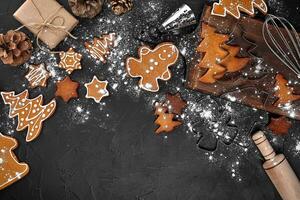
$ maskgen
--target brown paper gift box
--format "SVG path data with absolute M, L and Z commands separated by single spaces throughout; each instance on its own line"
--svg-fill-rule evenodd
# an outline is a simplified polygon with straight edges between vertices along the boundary
M 14 17 L 21 23 L 25 26 L 41 40 L 51 49 L 55 48 L 72 30 L 77 24 L 78 20 L 75 18 L 68 12 L 58 3 L 54 0 L 26 0 L 20 8 L 14 13 Z M 41 24 L 47 22 L 49 26 L 41 26 Z M 57 26 L 63 27 L 58 29 Z

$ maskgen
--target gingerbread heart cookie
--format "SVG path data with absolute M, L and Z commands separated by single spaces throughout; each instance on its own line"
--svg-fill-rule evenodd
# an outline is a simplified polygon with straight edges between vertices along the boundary
M 138 51 L 139 59 L 131 57 L 127 58 L 126 67 L 128 74 L 132 77 L 139 77 L 140 79 L 139 84 L 140 88 L 151 92 L 155 92 L 159 91 L 158 79 L 165 81 L 171 79 L 171 73 L 169 69 L 170 66 L 176 63 L 179 55 L 179 52 L 176 46 L 171 43 L 161 43 L 153 49 L 153 50 L 146 46 L 142 46 Z
M 29 168 L 27 164 L 25 163 L 21 163 L 17 160 L 16 156 L 13 152 L 13 151 L 17 146 L 17 141 L 13 138 L 4 135 L 0 133 L 0 190 L 1 190 L 17 181 L 23 177 L 29 172 Z

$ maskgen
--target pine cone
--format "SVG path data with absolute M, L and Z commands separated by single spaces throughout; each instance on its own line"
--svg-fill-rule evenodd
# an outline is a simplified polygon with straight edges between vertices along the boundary
M 129 11 L 133 8 L 133 1 L 131 0 L 111 0 L 110 3 L 113 11 L 116 15 L 120 15 L 125 13 Z
M 85 18 L 92 18 L 94 17 L 101 12 L 104 1 L 105 0 L 68 0 L 69 4 L 74 15 Z
M 4 64 L 8 64 L 14 66 L 20 65 L 24 63 L 30 58 L 32 50 L 32 45 L 30 40 L 25 33 L 18 31 L 11 30 L 4 34 L 0 34 L 0 58 Z

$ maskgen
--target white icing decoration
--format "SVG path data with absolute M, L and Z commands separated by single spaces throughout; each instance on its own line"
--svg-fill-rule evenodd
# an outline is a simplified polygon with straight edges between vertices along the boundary
M 110 45 L 114 44 L 112 43 L 115 38 L 115 33 L 111 33 L 106 36 L 107 37 L 103 37 L 99 39 L 98 39 L 96 44 L 93 44 L 96 46 L 90 45 L 92 44 L 87 44 L 87 50 L 91 55 L 94 59 L 95 59 L 99 58 L 102 62 L 106 60 L 105 59 L 106 56 L 110 51 L 107 49 L 109 45 Z
M 24 77 L 33 85 L 31 86 L 36 86 L 40 84 L 43 81 L 49 76 L 49 72 L 46 70 L 44 65 L 43 63 L 38 66 L 40 67 L 35 68 L 32 66 L 29 67 L 30 69 L 29 73 Z M 24 98 L 22 101 L 23 102 L 25 102 Z
M 108 82 L 109 81 L 99 81 L 97 77 L 95 76 L 94 76 L 91 82 L 84 84 L 85 87 L 87 91 L 85 98 L 89 98 L 93 99 L 96 103 L 100 103 L 100 101 L 101 101 L 103 97 L 109 96 L 109 93 L 106 88 L 107 88 Z M 99 98 L 94 96 L 89 95 L 89 91 L 88 86 L 93 85 L 95 81 L 100 83 L 104 83 L 104 88 L 100 88 L 98 92 L 97 90 L 98 93 L 102 94 L 102 97 Z M 97 88 L 98 88 L 101 86 L 96 83 L 94 86 Z
M 10 105 L 10 110 L 9 117 L 12 118 L 17 116 L 19 120 L 18 122 L 17 131 L 21 131 L 27 127 L 28 127 L 28 129 L 26 139 L 27 142 L 31 141 L 36 138 L 39 134 L 41 132 L 36 132 L 33 134 L 30 134 L 34 136 L 35 137 L 31 138 L 29 137 L 30 133 L 31 125 L 40 127 L 42 126 L 42 122 L 47 118 L 54 112 L 55 108 L 52 104 L 56 105 L 56 101 L 52 100 L 49 104 L 45 105 L 40 105 L 40 104 L 42 100 L 42 95 L 40 95 L 34 99 L 28 99 L 28 90 L 24 90 L 23 92 L 17 95 L 16 96 L 14 92 L 0 92 L 4 100 L 5 99 L 5 103 Z M 40 116 L 45 113 L 45 109 L 49 106 L 53 107 L 52 108 L 51 112 L 47 111 L 47 116 L 43 117 L 44 118 L 40 117 Z M 24 102 L 22 107 L 20 107 L 16 105 L 20 101 Z M 17 99 L 17 101 L 13 101 L 12 99 Z M 11 98 L 5 98 L 9 96 Z M 37 109 L 33 109 L 34 106 Z M 27 122 L 25 124 L 25 126 L 23 122 Z M 42 130 L 40 128 L 38 131 Z M 34 103 L 37 102 L 38 104 Z
M 2 183 L 0 186 L 0 188 L 3 188 L 7 186 L 10 182 L 16 180 L 14 179 L 19 179 L 26 175 L 27 174 L 29 170 L 29 166 L 25 163 L 20 163 L 19 162 L 16 157 L 13 153 L 12 151 L 17 147 L 17 141 L 14 139 L 10 137 L 6 136 L 1 133 L 0 132 L 0 137 L 3 137 L 10 140 L 14 142 L 14 144 L 9 150 L 10 158 L 12 158 L 14 162 L 19 163 L 20 166 L 21 165 L 25 166 L 24 171 L 16 172 L 15 173 L 16 176 L 12 176 L 11 174 L 7 174 L 8 176 L 7 181 Z M 1 157 L 1 162 L 0 164 L 3 164 L 5 162 Z M 3 153 L 7 152 L 3 149 L 1 149 L 1 152 Z M 6 169 L 2 168 L 0 169 L 3 171 Z M 7 172 L 10 173 L 12 172 Z
M 268 9 L 266 3 L 265 4 L 264 0 L 262 2 L 262 4 L 258 4 L 253 0 L 249 0 L 252 1 L 251 4 L 252 5 L 251 10 L 247 10 L 247 9 L 240 5 L 238 5 L 235 9 L 235 10 L 238 9 L 238 15 L 236 15 L 228 10 L 225 6 L 224 8 L 224 12 L 223 14 L 219 14 L 215 13 L 215 7 L 219 5 L 223 1 L 221 0 L 219 2 L 215 2 L 211 11 L 211 14 L 214 15 L 218 16 L 225 17 L 227 12 L 229 13 L 237 19 L 239 19 L 240 18 L 241 10 L 246 13 L 250 15 L 253 15 L 255 12 L 255 7 L 258 6 L 256 7 L 262 11 L 262 12 L 267 13 Z
M 147 91 L 153 92 L 157 92 L 159 90 L 159 86 L 157 89 L 153 89 L 153 87 L 150 83 L 150 86 L 146 84 L 143 85 L 143 77 L 140 75 L 133 75 L 131 72 L 131 67 L 129 64 L 129 63 L 131 60 L 135 61 L 139 63 L 143 63 L 143 59 L 142 55 L 147 55 L 148 53 L 152 53 L 156 51 L 159 48 L 166 46 L 170 47 L 171 45 L 172 53 L 172 54 L 176 54 L 175 62 L 171 63 L 170 62 L 166 68 L 166 71 L 160 76 L 159 77 L 155 77 L 157 83 L 158 79 L 167 80 L 171 78 L 171 76 L 170 72 L 168 68 L 176 62 L 178 58 L 179 52 L 178 54 L 178 50 L 175 45 L 174 45 L 170 43 L 165 43 L 157 46 L 152 50 L 147 47 L 141 47 L 139 51 L 140 57 L 140 59 L 138 59 L 131 57 L 128 60 L 127 58 L 126 66 L 128 74 L 132 77 L 137 77 L 141 78 L 140 83 L 139 81 L 139 86 L 143 89 Z M 161 54 L 158 55 L 161 60 L 168 60 L 166 59 L 168 58 L 164 59 Z M 156 66 L 160 65 L 158 64 L 160 63 L 154 60 L 154 65 Z M 167 77 L 162 76 L 166 73 L 167 73 Z M 167 52 L 164 48 L 163 52 L 165 53 Z M 149 61 L 151 60 L 152 62 L 151 58 Z M 150 70 L 152 70 L 151 67 Z

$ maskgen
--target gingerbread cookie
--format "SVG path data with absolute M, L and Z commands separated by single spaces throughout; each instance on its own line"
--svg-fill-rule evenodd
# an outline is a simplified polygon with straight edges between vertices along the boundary
M 169 112 L 179 115 L 181 115 L 183 110 L 187 107 L 187 102 L 184 100 L 182 98 L 179 92 L 175 93 L 177 94 L 169 94 L 171 93 L 166 94 L 166 104 L 167 102 Z
M 201 53 L 205 53 L 201 60 L 199 64 L 198 63 L 199 68 L 203 68 L 206 69 L 205 73 L 201 76 L 199 80 L 202 82 L 207 83 L 213 83 L 217 81 L 217 79 L 223 77 L 226 71 L 226 70 L 225 66 L 220 65 L 219 61 L 225 58 L 227 54 L 226 50 L 222 48 L 221 47 L 222 44 L 229 40 L 229 36 L 227 35 L 216 33 L 214 28 L 204 23 L 202 23 L 202 27 L 201 38 L 204 38 L 203 39 L 197 48 L 197 52 Z
M 70 99 L 74 98 L 78 98 L 78 95 L 77 90 L 79 86 L 79 83 L 73 81 L 67 76 L 64 80 L 60 81 L 56 84 L 57 88 L 55 94 L 55 96 L 60 97 L 62 98 L 64 102 L 68 102 Z
M 128 74 L 132 77 L 140 77 L 139 86 L 143 89 L 152 92 L 157 92 L 159 89 L 158 78 L 165 81 L 171 79 L 171 73 L 169 69 L 170 66 L 176 63 L 179 55 L 179 52 L 175 45 L 171 43 L 161 43 L 152 50 L 148 46 L 143 46 L 138 50 L 139 55 L 139 59 L 131 57 L 127 59 L 126 67 Z
M 266 3 L 262 0 L 219 0 L 219 2 L 213 4 L 213 8 L 211 12 L 212 15 L 215 15 L 225 17 L 227 13 L 238 19 L 240 18 L 240 11 L 242 11 L 252 16 L 253 16 L 255 11 L 255 7 L 259 9 L 262 13 L 266 14 L 268 9 Z
M 21 131 L 28 127 L 26 141 L 29 142 L 33 140 L 40 134 L 42 127 L 42 122 L 50 117 L 54 113 L 56 106 L 56 102 L 57 101 L 53 100 L 46 105 L 42 106 L 43 100 L 42 94 L 33 99 L 28 99 L 28 90 L 24 90 L 24 91 L 17 95 L 16 96 L 14 91 L 10 92 L 1 92 L 2 98 L 5 104 L 9 104 L 10 108 L 9 117 L 11 118 L 18 117 L 18 122 L 17 131 Z
M 287 135 L 289 130 L 292 126 L 292 124 L 287 117 L 283 116 L 282 116 L 278 118 L 271 118 L 271 120 L 267 127 L 268 129 L 272 131 L 273 134 L 282 135 Z
M 182 124 L 180 121 L 178 121 L 174 120 L 175 115 L 171 113 L 168 113 L 168 109 L 164 106 L 158 103 L 158 104 L 155 105 L 155 115 L 157 115 L 158 116 L 156 120 L 155 119 L 155 124 L 159 125 L 159 126 L 154 133 L 159 134 L 163 132 L 169 132 L 173 131 L 176 127 Z
M 110 47 L 114 47 L 114 42 L 116 38 L 115 35 L 115 33 L 111 33 L 102 36 L 99 38 L 95 37 L 92 44 L 85 42 L 85 46 L 87 51 L 91 54 L 92 57 L 96 59 L 100 59 L 101 62 L 106 63 L 106 59 L 110 52 Z
M 203 68 L 203 75 L 198 80 L 202 82 L 211 84 L 214 83 L 219 79 L 220 79 L 227 73 L 231 73 L 238 72 L 247 66 L 250 59 L 236 56 L 240 53 L 240 47 L 236 46 L 230 46 L 225 43 L 229 40 L 229 35 L 217 33 L 215 28 L 210 26 L 206 23 L 202 23 L 202 29 L 201 36 L 203 39 L 197 48 L 197 51 L 203 56 L 199 64 L 198 63 L 199 68 Z
M 81 65 L 80 63 L 82 56 L 81 54 L 75 52 L 73 48 L 71 48 L 66 52 L 62 52 L 58 55 L 60 55 L 60 60 L 59 67 L 65 69 L 68 74 L 71 74 L 74 70 L 81 69 Z
M 300 95 L 296 94 L 294 94 L 294 88 L 290 86 L 288 86 L 288 82 L 281 74 L 277 74 L 275 78 L 276 79 L 275 88 L 275 95 L 278 99 L 275 103 L 276 106 L 280 106 L 279 107 L 292 102 L 295 101 L 300 100 Z
M 12 184 L 22 178 L 29 172 L 29 168 L 27 164 L 25 163 L 21 163 L 17 160 L 16 156 L 13 152 L 13 151 L 17 146 L 17 141 L 13 138 L 6 136 L 1 133 L 0 134 L 0 190 L 1 190 Z
M 28 81 L 29 82 L 29 86 L 30 88 L 34 88 L 39 86 L 44 87 L 46 87 L 48 78 L 52 75 L 48 72 L 43 63 L 40 64 L 34 65 L 29 65 L 29 70 L 26 76 L 25 77 Z
M 91 98 L 97 103 L 99 103 L 102 99 L 104 97 L 109 96 L 109 93 L 106 88 L 107 88 L 108 82 L 106 81 L 99 81 L 97 77 L 95 75 L 90 83 L 86 83 L 85 86 L 87 90 L 86 98 Z

